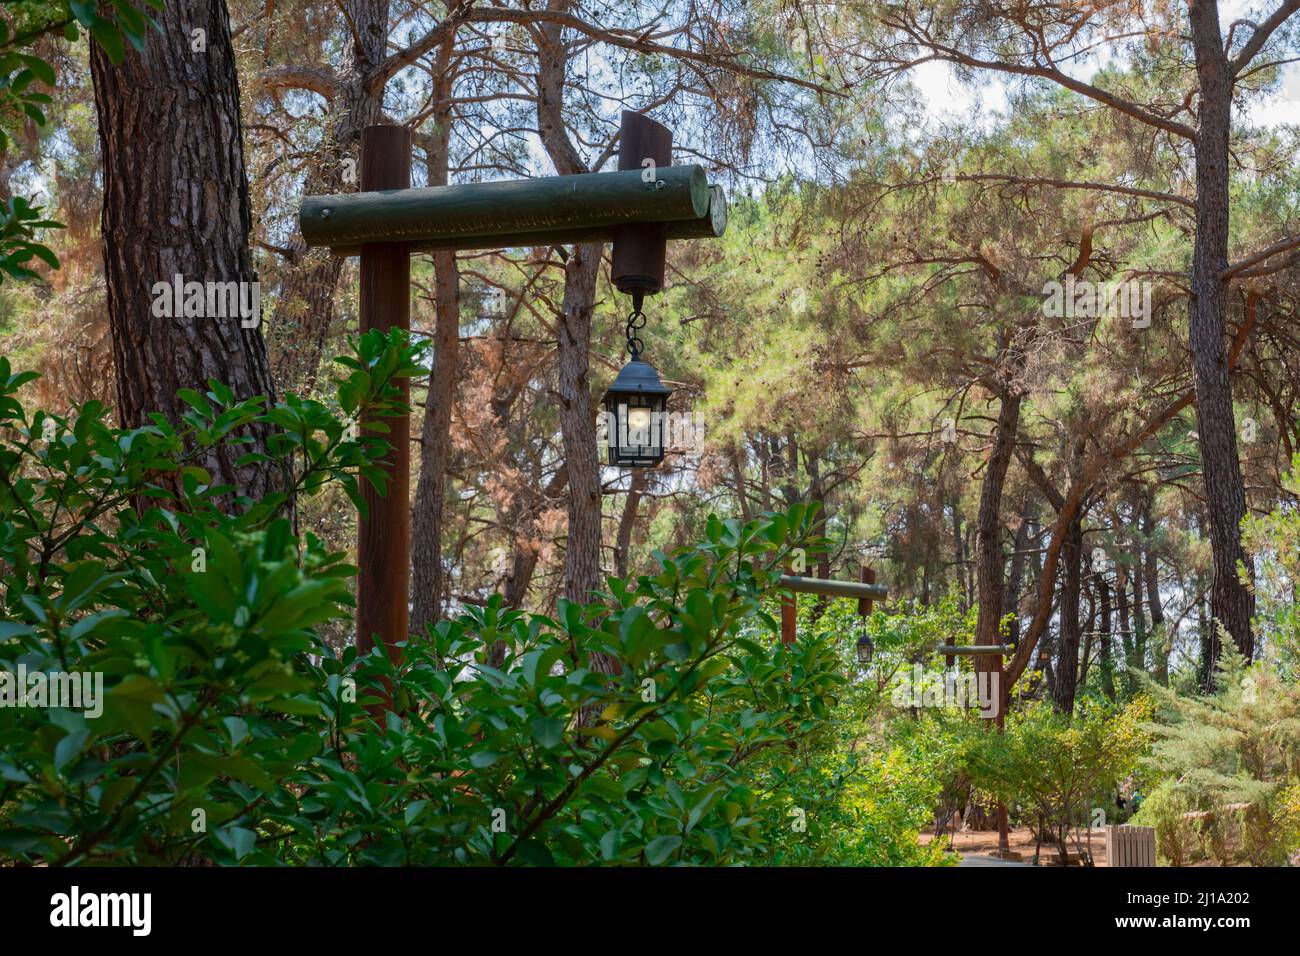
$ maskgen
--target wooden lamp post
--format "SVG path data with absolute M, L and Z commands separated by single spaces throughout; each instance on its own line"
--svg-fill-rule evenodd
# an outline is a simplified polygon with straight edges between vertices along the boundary
M 874 600 L 884 600 L 889 594 L 888 586 L 876 583 L 874 570 L 864 568 L 860 582 L 818 578 L 784 574 L 780 576 L 777 583 L 780 588 L 792 593 L 781 597 L 781 638 L 784 643 L 792 643 L 795 639 L 796 611 L 794 593 L 810 593 L 825 597 L 857 598 L 858 602 L 858 613 L 867 616 L 871 615 Z
M 299 227 L 308 247 L 329 247 L 335 255 L 360 255 L 360 330 L 409 328 L 410 254 L 431 250 L 480 249 L 613 241 L 614 281 L 631 288 L 657 276 L 662 285 L 663 245 L 670 239 L 719 237 L 726 228 L 726 203 L 720 187 L 709 185 L 704 168 L 697 165 L 671 166 L 671 131 L 636 113 L 623 113 L 619 172 L 410 189 L 411 134 L 404 126 L 374 125 L 363 130 L 360 193 L 304 197 L 299 212 Z M 367 485 L 362 491 L 370 513 L 359 521 L 357 648 L 367 654 L 378 638 L 395 660 L 399 643 L 409 637 L 409 415 L 386 420 L 393 447 L 383 464 L 389 482 L 386 497 Z M 646 176 L 641 153 L 656 163 L 653 175 Z M 403 397 L 409 399 L 408 385 L 403 381 Z

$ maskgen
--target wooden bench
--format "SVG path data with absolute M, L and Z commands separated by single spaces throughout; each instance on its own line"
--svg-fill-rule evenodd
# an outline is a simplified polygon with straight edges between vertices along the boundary
M 1108 867 L 1156 867 L 1156 851 L 1155 828 L 1127 825 L 1109 825 L 1105 827 L 1105 846 Z

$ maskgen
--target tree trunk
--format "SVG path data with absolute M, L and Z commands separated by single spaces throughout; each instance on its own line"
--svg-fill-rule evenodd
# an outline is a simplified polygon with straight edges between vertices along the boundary
M 805 468 L 809 477 L 808 493 L 806 497 L 808 505 L 817 502 L 820 506 L 814 526 L 814 535 L 819 538 L 826 538 L 828 505 L 825 500 L 824 488 L 820 472 L 820 460 L 817 453 L 804 446 Z M 831 568 L 831 556 L 828 550 L 817 556 L 816 577 L 829 580 Z M 830 598 L 819 595 L 812 609 L 812 622 L 816 622 L 824 615 L 829 605 Z
M 1068 526 L 1062 550 L 1062 561 L 1064 568 L 1059 607 L 1060 637 L 1053 692 L 1055 708 L 1060 714 L 1072 715 L 1077 685 L 1081 629 L 1080 612 L 1082 540 L 1082 516 L 1077 513 Z
M 1001 506 L 1005 481 L 1015 444 L 1021 400 L 1017 395 L 1003 395 L 982 486 L 977 520 L 975 557 L 977 598 L 979 607 L 975 640 L 976 644 L 996 644 L 1000 642 L 999 624 L 1004 608 L 1004 554 L 1002 544 Z
M 1100 612 L 1099 641 L 1100 647 L 1099 664 L 1101 671 L 1101 684 L 1103 692 L 1108 699 L 1114 700 L 1115 696 L 1112 644 L 1112 611 L 1110 587 L 1102 572 L 1098 572 L 1096 579 Z
M 1053 663 L 1060 640 L 1059 628 L 1055 630 L 1050 629 L 1042 635 L 1036 663 L 1036 667 L 1042 672 L 1045 686 L 1048 697 L 1055 701 L 1056 695 L 1056 668 Z
M 730 460 L 737 497 L 743 521 L 747 524 L 753 517 L 749 501 L 745 473 L 746 451 L 744 446 L 740 445 L 730 454 Z
M 1082 593 L 1086 595 L 1088 609 L 1085 624 L 1081 626 L 1082 647 L 1078 675 L 1075 681 L 1076 687 L 1086 687 L 1089 669 L 1091 665 L 1093 640 L 1097 633 L 1096 621 L 1097 615 L 1097 601 L 1093 579 L 1090 571 L 1086 571 L 1082 577 L 1083 582 Z
M 422 428 L 421 462 L 412 515 L 412 633 L 419 633 L 442 618 L 446 578 L 443 565 L 442 536 L 447 486 L 446 473 L 450 455 L 450 425 L 458 367 L 459 321 L 458 269 L 454 252 L 435 254 L 436 340 L 433 365 Z
M 1033 523 L 1032 506 L 1027 494 L 1021 512 L 1021 520 L 1013 541 L 1013 550 L 1008 575 L 1008 582 L 1003 603 L 1002 613 L 1014 615 L 1010 627 L 1009 639 L 1011 643 L 1017 643 L 1020 635 L 1020 618 L 1019 611 L 1029 547 L 1034 538 L 1032 531 Z
M 413 509 L 412 534 L 412 633 L 419 634 L 442 618 L 445 586 L 442 549 L 442 535 L 447 485 L 446 476 L 451 450 L 450 428 L 459 364 L 460 319 L 459 272 L 455 252 L 447 251 L 434 254 L 436 319 L 434 357 L 422 428 L 421 462 Z M 445 104 L 435 110 L 434 134 L 427 140 L 429 185 L 447 185 L 449 174 L 449 149 L 451 126 L 451 78 L 448 66 L 454 40 L 450 37 L 438 51 L 436 66 L 438 73 L 434 88 L 435 101 Z
M 1159 588 L 1158 569 L 1154 538 L 1154 525 L 1152 512 L 1154 492 L 1149 492 L 1144 499 L 1141 521 L 1143 548 L 1143 563 L 1141 572 L 1144 576 L 1144 590 L 1151 617 L 1151 631 L 1158 643 L 1153 646 L 1154 668 L 1155 679 L 1162 684 L 1168 683 L 1169 640 L 1163 632 L 1164 617 Z
M 240 317 L 156 316 L 154 283 L 193 282 L 239 282 L 249 305 L 256 276 L 249 254 L 250 206 L 244 162 L 238 81 L 225 1 L 177 0 L 152 13 L 163 29 L 148 32 L 142 54 L 128 47 L 125 62 L 114 68 L 99 45 L 92 44 L 91 67 L 99 125 L 104 181 L 102 226 L 107 294 L 117 385 L 119 419 L 125 427 L 141 426 L 152 411 L 176 422 L 187 407 L 175 394 L 184 387 L 206 392 L 209 378 L 227 384 L 239 399 L 274 393 L 261 325 L 245 328 Z M 215 484 L 228 484 L 256 499 L 279 487 L 281 481 L 273 463 L 258 463 L 236 468 L 235 461 L 249 452 L 266 450 L 260 443 L 226 448 L 203 461 Z M 191 30 L 205 30 L 206 51 L 191 50 Z
M 1021 401 L 1019 394 L 1003 394 L 982 486 L 976 528 L 975 569 L 978 606 L 975 645 L 993 645 L 1002 643 L 999 626 L 1004 609 L 1004 554 L 1002 544 L 1001 506 L 1005 481 L 1015 444 Z M 987 655 L 974 657 L 975 673 L 991 675 L 985 679 L 992 681 L 998 675 L 996 685 L 1001 688 L 1002 658 Z M 997 714 L 1002 713 L 1002 700 L 998 699 Z
M 559 342 L 558 356 L 560 420 L 569 484 L 567 541 L 565 555 L 565 596 L 570 600 L 582 603 L 589 601 L 600 581 L 601 491 L 589 373 L 590 336 L 596 282 L 602 247 L 598 244 L 574 245 L 565 269 L 565 289 L 561 314 L 558 318 Z
M 559 415 L 569 484 L 568 530 L 565 557 L 565 597 L 585 604 L 600 581 L 601 505 L 600 471 L 597 456 L 595 421 L 590 392 L 589 355 L 592 317 L 602 244 L 575 244 L 565 264 L 565 286 L 560 314 L 557 318 Z M 537 110 L 539 137 L 558 174 L 571 175 L 589 171 L 569 137 L 564 122 L 563 101 L 568 59 L 561 23 L 546 23 L 537 28 L 538 51 Z M 568 0 L 551 0 L 548 8 L 564 14 L 568 8 Z M 613 673 L 613 661 L 593 661 L 593 669 Z
M 1189 344 L 1192 356 L 1198 430 L 1213 560 L 1211 591 L 1212 613 L 1247 659 L 1253 656 L 1252 618 L 1254 601 L 1250 590 L 1238 577 L 1238 565 L 1250 566 L 1241 541 L 1240 523 L 1247 510 L 1238 453 L 1231 382 L 1224 338 L 1226 285 L 1221 276 L 1228 264 L 1229 216 L 1229 144 L 1232 79 L 1221 36 L 1218 4 L 1207 0 L 1192 0 L 1188 7 L 1199 82 L 1199 95 L 1196 158 L 1197 229 L 1193 255 L 1189 325 Z M 1210 680 L 1220 650 L 1217 629 L 1211 628 Z
M 1044 564 L 1044 557 L 1040 550 L 1035 548 L 1032 554 L 1028 555 L 1028 572 L 1026 577 L 1029 582 L 1039 582 L 1043 576 Z M 1044 539 L 1044 530 L 1036 515 L 1031 518 L 1032 526 L 1029 541 L 1036 544 Z M 1022 641 L 1024 636 L 1019 636 Z
M 963 610 L 968 609 L 971 604 L 971 595 L 966 585 L 966 569 L 967 554 L 965 546 L 965 537 L 963 533 L 963 520 L 960 509 L 960 499 L 954 495 L 951 507 L 951 528 L 954 552 L 954 565 L 957 583 L 957 591 L 960 597 Z
M 1143 631 L 1141 604 L 1140 574 L 1132 574 L 1126 566 L 1117 563 L 1116 588 L 1116 598 L 1121 645 L 1123 650 L 1123 683 L 1126 693 L 1131 694 L 1134 689 L 1133 670 L 1144 669 L 1143 657 L 1138 652 L 1138 640 L 1134 635 Z M 1129 579 L 1131 575 L 1134 582 L 1134 598 L 1132 606 L 1129 599 Z
M 6 150 L 0 150 L 0 203 L 7 203 L 12 197 L 12 192 L 10 188 L 10 180 L 13 172 L 13 168 L 8 162 L 8 154 Z
M 348 38 L 341 49 L 338 92 L 330 107 L 337 118 L 326 141 L 318 149 L 318 158 L 309 168 L 304 183 L 303 194 L 312 195 L 355 191 L 357 181 L 344 181 L 345 160 L 351 159 L 359 164 L 361 132 L 366 126 L 382 123 L 384 85 L 371 79 L 387 55 L 389 0 L 347 0 L 343 4 L 344 31 Z M 344 260 L 319 249 L 308 255 L 301 237 L 296 235 L 291 248 L 304 257 L 284 280 L 268 337 L 276 382 L 284 389 L 309 391 L 315 384 L 326 341 L 333 321 L 335 294 Z
M 615 572 L 621 579 L 628 576 L 631 539 L 637 519 L 639 505 L 648 483 L 648 471 L 644 469 L 636 469 L 632 474 L 623 513 L 618 528 L 615 551 Z

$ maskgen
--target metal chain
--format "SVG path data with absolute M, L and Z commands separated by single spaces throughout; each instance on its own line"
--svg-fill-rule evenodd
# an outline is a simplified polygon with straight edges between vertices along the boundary
M 640 354 L 644 349 L 644 343 L 636 333 L 645 326 L 647 320 L 645 314 L 639 308 L 635 308 L 630 314 L 627 320 L 626 333 L 628 350 L 633 361 L 637 360 Z

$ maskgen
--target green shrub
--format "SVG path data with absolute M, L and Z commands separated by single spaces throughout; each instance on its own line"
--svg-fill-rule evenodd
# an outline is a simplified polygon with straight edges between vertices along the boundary
M 603 600 L 584 606 L 562 602 L 554 618 L 503 608 L 496 598 L 404 645 L 400 659 L 331 650 L 316 628 L 351 615 L 353 567 L 291 531 L 290 499 L 340 484 L 355 501 L 387 447 L 370 429 L 352 441 L 344 419 L 392 415 L 402 410 L 396 380 L 416 373 L 415 355 L 400 336 L 364 336 L 339 393 L 339 415 L 317 402 L 237 400 L 221 385 L 186 397 L 193 410 L 181 423 L 115 430 L 93 403 L 66 421 L 26 413 L 14 395 L 28 378 L 0 363 L 0 560 L 5 576 L 0 671 L 89 672 L 104 679 L 103 708 L 0 707 L 0 853 L 25 864 L 479 864 L 911 862 L 926 857 L 915 845 L 916 805 L 902 758 L 845 754 L 839 708 L 848 684 L 836 634 L 809 634 L 784 647 L 763 604 L 793 546 L 813 546 L 814 512 L 801 506 L 745 524 L 709 520 L 705 543 L 658 559 L 658 571 L 629 582 L 612 579 Z M 261 429 L 287 489 L 254 502 L 212 483 L 197 462 L 216 448 L 243 443 L 250 427 Z M 613 677 L 591 666 L 595 654 L 621 662 Z M 493 668 L 492 649 L 504 642 L 505 660 Z
M 0 357 L 0 562 L 5 588 L 0 607 L 0 675 L 34 674 L 81 673 L 104 686 L 93 707 L 0 706 L 0 851 L 26 862 L 175 861 L 196 853 L 228 858 L 252 846 L 257 812 L 320 747 L 320 735 L 307 719 L 319 711 L 306 655 L 319 652 L 313 626 L 350 613 L 349 568 L 313 540 L 295 540 L 287 515 L 292 499 L 337 482 L 359 501 L 358 480 L 372 480 L 387 445 L 370 431 L 355 439 L 338 414 L 318 403 L 289 398 L 274 407 L 260 396 L 240 401 L 218 382 L 205 394 L 181 392 L 190 409 L 178 424 L 159 417 L 140 429 L 113 428 L 99 402 L 88 403 L 67 420 L 38 411 L 29 417 L 15 395 L 34 373 L 15 374 Z M 372 333 L 362 338 L 339 392 L 340 412 L 354 418 L 381 418 L 401 411 L 397 379 L 419 371 L 403 338 Z M 251 429 L 262 430 L 283 488 L 256 503 L 214 483 L 200 463 L 222 449 L 258 463 L 266 456 L 247 449 Z
M 1008 715 L 1004 733 L 977 733 L 968 755 L 971 776 L 977 787 L 1006 803 L 1036 813 L 1065 861 L 1072 828 L 1088 823 L 1092 807 L 1107 805 L 1119 782 L 1131 773 L 1150 740 L 1141 728 L 1141 721 L 1150 714 L 1144 699 L 1116 709 L 1094 701 L 1081 701 L 1072 720 L 1055 713 L 1046 702 L 1035 702 Z
M 1148 727 L 1156 738 L 1148 764 L 1163 779 L 1159 787 L 1187 811 L 1202 814 L 1196 827 L 1205 853 L 1222 863 L 1237 862 L 1255 865 L 1280 865 L 1300 849 L 1294 818 L 1294 789 L 1300 781 L 1300 687 L 1285 680 L 1274 666 L 1263 661 L 1248 666 L 1230 643 L 1225 641 L 1214 695 L 1184 694 L 1148 682 L 1148 692 L 1157 704 L 1156 721 Z M 1149 818 L 1145 803 L 1138 817 Z
M 1134 825 L 1154 827 L 1158 862 L 1162 865 L 1179 867 L 1187 865 L 1194 859 L 1198 844 L 1198 831 L 1194 821 L 1185 815 L 1194 808 L 1186 792 L 1175 786 L 1170 781 L 1161 784 L 1144 799 L 1132 821 Z
M 773 836 L 780 849 L 772 862 L 870 866 L 948 865 L 956 862 L 941 840 L 922 846 L 918 837 L 932 822 L 943 779 L 935 764 L 941 759 L 942 738 L 924 734 L 892 736 L 886 731 L 893 713 L 889 701 L 890 686 L 920 650 L 936 642 L 936 633 L 946 634 L 964 617 L 953 602 L 930 608 L 914 604 L 893 607 L 888 614 L 878 608 L 867 618 L 857 613 L 857 600 L 837 599 L 822 604 L 810 595 L 798 597 L 796 630 L 800 638 L 829 643 L 838 653 L 841 670 L 851 677 L 839 691 L 833 723 L 801 752 L 800 773 L 790 776 L 784 785 L 791 811 L 816 806 L 817 814 L 806 813 L 807 836 L 794 840 L 792 832 L 797 815 Z M 872 661 L 866 668 L 857 663 L 856 644 L 864 633 L 875 643 Z

